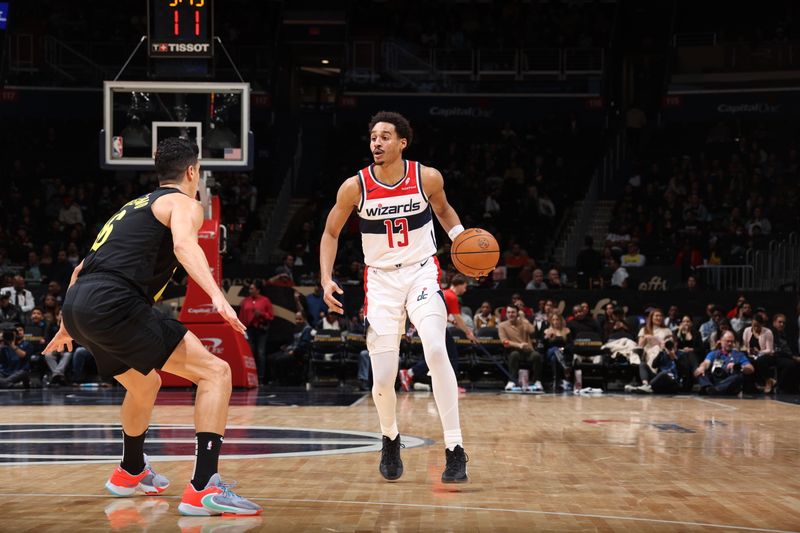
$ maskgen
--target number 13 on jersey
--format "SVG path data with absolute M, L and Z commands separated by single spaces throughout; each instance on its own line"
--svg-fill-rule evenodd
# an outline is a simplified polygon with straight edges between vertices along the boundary
M 405 217 L 392 220 L 388 219 L 383 221 L 386 227 L 389 248 L 395 248 L 394 235 L 395 232 L 401 235 L 402 239 L 396 243 L 396 247 L 403 247 L 408 246 L 409 242 L 408 227 L 408 221 Z

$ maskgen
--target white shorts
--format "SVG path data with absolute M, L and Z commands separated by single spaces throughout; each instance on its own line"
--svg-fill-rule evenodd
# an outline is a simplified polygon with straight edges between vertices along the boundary
M 447 314 L 443 296 L 439 285 L 440 273 L 438 259 L 434 256 L 424 261 L 395 269 L 380 269 L 368 266 L 365 272 L 365 317 L 369 326 L 379 335 L 402 335 L 405 330 L 406 315 L 416 325 L 427 316 L 434 315 L 446 318 Z

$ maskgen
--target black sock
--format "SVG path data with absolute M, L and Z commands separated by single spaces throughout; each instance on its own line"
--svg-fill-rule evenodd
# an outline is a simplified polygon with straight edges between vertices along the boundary
M 125 471 L 132 475 L 137 475 L 143 472 L 145 467 L 143 447 L 147 431 L 146 429 L 140 436 L 133 436 L 127 435 L 123 430 L 123 458 L 120 465 Z
M 196 435 L 196 458 L 194 474 L 191 483 L 196 490 L 200 491 L 204 489 L 212 476 L 218 472 L 218 460 L 223 439 L 222 435 L 206 432 L 198 432 Z

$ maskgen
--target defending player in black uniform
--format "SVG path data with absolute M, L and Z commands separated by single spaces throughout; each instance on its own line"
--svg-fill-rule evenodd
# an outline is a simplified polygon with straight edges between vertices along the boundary
M 179 509 L 182 514 L 207 516 L 224 514 L 253 515 L 262 513 L 261 507 L 234 493 L 220 479 L 217 468 L 231 390 L 231 375 L 229 365 L 206 350 L 197 337 L 176 320 L 167 317 L 151 306 L 159 299 L 179 263 L 210 297 L 216 309 L 233 328 L 244 334 L 245 329 L 212 277 L 207 260 L 197 241 L 198 231 L 203 221 L 202 206 L 195 200 L 199 177 L 198 148 L 193 142 L 179 138 L 168 138 L 159 143 L 155 157 L 155 168 L 159 176 L 159 188 L 124 205 L 101 229 L 89 253 L 74 271 L 64 303 L 62 326 L 44 352 L 60 349 L 66 344 L 70 352 L 73 338 L 91 351 L 102 375 L 115 378 L 127 391 L 121 410 L 124 444 L 122 461 L 105 485 L 115 496 L 132 496 L 137 490 L 150 494 L 162 493 L 170 485 L 165 477 L 155 473 L 143 454 L 144 440 L 161 380 L 155 368 L 186 378 L 197 385 L 195 412 L 197 448 L 193 478 L 186 488 Z

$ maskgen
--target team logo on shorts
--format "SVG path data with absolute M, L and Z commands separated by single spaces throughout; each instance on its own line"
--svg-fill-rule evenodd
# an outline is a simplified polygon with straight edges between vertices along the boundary
M 423 288 L 421 294 L 417 296 L 417 301 L 421 301 L 427 299 L 427 293 L 426 295 L 427 288 Z

